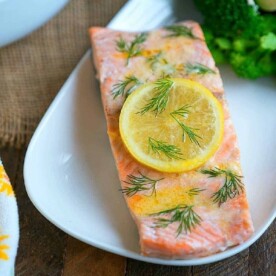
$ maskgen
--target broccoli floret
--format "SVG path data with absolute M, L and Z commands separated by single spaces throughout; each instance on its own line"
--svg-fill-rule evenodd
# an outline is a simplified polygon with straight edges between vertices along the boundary
M 253 53 L 252 52 L 250 56 L 241 55 L 243 54 L 233 52 L 231 55 L 230 62 L 234 70 L 238 76 L 245 78 L 252 79 L 256 79 L 263 76 L 268 76 L 274 74 L 276 74 L 276 68 L 275 64 L 276 60 L 274 55 L 274 59 L 270 54 L 266 53 L 266 54 Z
M 227 52 L 222 48 L 227 48 L 228 50 L 229 42 L 227 39 L 222 38 L 222 40 L 218 39 L 217 40 L 211 30 L 203 26 L 203 31 L 205 36 L 205 40 L 208 46 L 208 47 L 212 53 L 214 59 L 217 64 L 221 64 L 226 63 L 228 59 L 227 54 Z
M 276 15 L 260 14 L 256 6 L 248 4 L 249 0 L 194 0 L 204 17 L 204 21 L 203 30 L 206 37 L 206 41 L 209 48 L 212 53 L 216 63 L 230 63 L 237 74 L 238 75 L 245 78 L 255 79 L 262 76 L 272 75 L 276 75 Z
M 223 64 L 227 63 L 228 59 L 227 52 L 225 52 L 221 50 L 216 47 L 210 46 L 208 45 L 209 48 L 211 52 L 216 63 L 217 64 Z
M 234 39 L 233 44 L 233 51 L 239 52 L 239 53 L 243 52 L 244 53 L 249 50 L 254 49 L 256 47 L 258 47 L 259 42 L 256 40 L 250 40 L 242 38 L 236 38 L 238 39 Z
M 228 60 L 227 54 L 228 55 L 227 51 L 224 50 L 229 48 L 231 45 L 231 43 L 225 38 L 215 38 L 215 37 L 212 31 L 204 26 L 201 27 L 203 27 L 203 31 L 205 36 L 205 40 L 212 54 L 214 59 L 217 64 L 222 64 L 227 62 Z
M 266 34 L 270 32 L 276 33 L 276 16 L 274 15 L 266 14 L 260 17 L 262 17 L 261 27 L 262 31 L 262 34 Z
M 273 50 L 276 50 L 276 36 L 273 34 L 268 34 L 268 35 L 261 37 L 259 42 L 259 46 L 250 51 L 246 53 L 240 52 L 231 52 L 229 61 L 233 68 L 236 73 L 241 77 L 252 79 L 255 79 L 262 76 L 266 76 L 276 74 L 276 52 Z
M 269 33 L 266 35 L 261 37 L 260 42 L 261 45 L 260 45 L 262 49 L 273 51 L 275 51 L 276 49 L 276 35 L 273 33 Z
M 255 36 L 259 34 L 262 28 L 260 24 L 262 20 L 258 15 L 259 15 L 258 9 L 252 5 L 248 5 L 248 0 L 219 0 L 221 1 L 213 0 L 194 0 L 198 8 L 204 16 L 204 24 L 213 31 L 216 36 L 223 36 L 227 37 L 239 34 L 242 32 L 245 36 Z
M 231 43 L 232 42 L 228 39 L 221 37 L 217 38 L 214 41 L 216 45 L 217 45 L 219 49 L 224 50 L 230 50 L 232 46 Z

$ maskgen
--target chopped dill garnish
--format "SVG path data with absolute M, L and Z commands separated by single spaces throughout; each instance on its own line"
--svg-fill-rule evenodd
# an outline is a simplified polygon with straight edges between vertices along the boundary
M 165 110 L 166 107 L 168 102 L 169 96 L 169 94 L 171 90 L 174 86 L 174 81 L 168 78 L 164 78 L 157 80 L 155 83 L 155 88 L 154 86 L 155 94 L 149 101 L 141 110 L 141 111 L 137 113 L 143 114 L 149 111 L 151 111 L 155 112 L 156 116 Z
M 161 51 L 156 54 L 148 57 L 146 59 L 150 66 L 153 71 L 157 71 L 158 69 L 160 76 L 162 76 L 164 78 L 171 78 L 176 75 L 181 71 L 183 71 L 183 64 L 179 65 L 169 63 L 169 61 L 164 57 L 164 53 Z
M 150 214 L 154 216 L 170 214 L 172 215 L 170 219 L 164 218 L 157 218 L 155 223 L 153 227 L 156 228 L 165 228 L 172 223 L 177 222 L 179 222 L 179 225 L 177 229 L 177 236 L 179 236 L 183 231 L 186 233 L 191 232 L 192 228 L 193 228 L 197 225 L 200 224 L 201 220 L 200 216 L 194 212 L 193 207 L 192 205 L 179 205 L 174 208 L 173 208 L 156 213 Z
M 163 154 L 170 159 L 177 159 L 175 160 L 183 159 L 182 156 L 181 150 L 177 146 L 169 144 L 166 142 L 156 140 L 153 138 L 149 137 L 148 139 L 149 149 L 158 154 Z
M 216 72 L 208 67 L 202 64 L 197 63 L 193 64 L 188 63 L 184 65 L 185 71 L 189 74 L 207 74 L 205 73 L 215 74 Z
M 186 118 L 189 113 L 190 115 L 190 110 L 188 110 L 192 107 L 188 104 L 185 105 L 178 109 L 170 113 L 173 115 L 178 115 L 184 118 Z
M 167 26 L 165 29 L 170 32 L 169 33 L 167 36 L 168 37 L 179 37 L 181 36 L 196 39 L 198 39 L 192 32 L 191 28 L 188 27 L 183 25 L 170 25 L 172 26 Z
M 125 79 L 120 81 L 117 83 L 113 85 L 111 93 L 112 93 L 114 99 L 119 96 L 127 96 L 132 92 L 140 85 L 143 83 L 134 76 L 132 75 L 130 76 L 125 77 Z
M 168 64 L 168 61 L 166 59 L 162 58 L 163 54 L 161 51 L 156 54 L 148 57 L 147 56 L 146 60 L 150 65 L 151 69 L 153 70 L 157 63 L 163 62 L 161 63 L 166 64 Z
M 136 35 L 132 42 L 127 43 L 121 36 L 116 42 L 117 47 L 116 48 L 117 51 L 127 54 L 127 60 L 126 65 L 130 64 L 129 63 L 130 58 L 141 55 L 141 50 L 142 52 L 141 45 L 142 43 L 146 41 L 147 35 L 146 33 L 143 33 Z
M 220 205 L 225 202 L 229 199 L 231 199 L 243 192 L 244 188 L 244 186 L 241 179 L 242 177 L 229 170 L 220 169 L 216 167 L 217 168 L 211 169 L 205 169 L 200 171 L 204 174 L 209 175 L 209 177 L 214 177 L 223 176 L 225 177 L 225 181 L 223 186 L 216 192 L 212 195 L 213 201 L 214 203 L 218 203 L 220 207 Z
M 123 181 L 128 184 L 129 184 L 129 186 L 120 190 L 124 193 L 129 197 L 133 196 L 134 195 L 138 192 L 143 191 L 147 191 L 152 190 L 151 195 L 156 195 L 156 186 L 157 182 L 164 179 L 165 178 L 156 179 L 152 179 L 144 175 L 140 172 L 139 171 L 140 176 L 128 175 L 128 181 Z
M 170 113 L 170 114 L 172 117 L 179 125 L 182 129 L 183 133 L 182 137 L 182 141 L 185 142 L 186 138 L 186 134 L 189 137 L 190 141 L 194 143 L 199 146 L 200 146 L 198 139 L 202 139 L 199 135 L 194 132 L 200 129 L 193 128 L 188 126 L 182 122 L 181 122 L 177 116 L 177 115 L 184 118 L 190 113 L 190 110 L 188 110 L 192 107 L 189 105 L 184 105 L 184 106 Z
M 201 192 L 205 190 L 206 189 L 193 188 L 191 189 L 186 192 L 189 196 L 193 196 L 197 195 Z

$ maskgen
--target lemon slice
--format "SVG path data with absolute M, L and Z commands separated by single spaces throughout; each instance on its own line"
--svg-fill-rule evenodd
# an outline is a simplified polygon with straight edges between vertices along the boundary
M 133 92 L 126 100 L 121 111 L 120 118 L 120 134 L 125 145 L 129 151 L 139 162 L 157 170 L 165 172 L 182 172 L 194 169 L 206 162 L 217 150 L 222 140 L 224 124 L 223 111 L 220 103 L 207 88 L 196 82 L 179 78 L 173 78 L 169 79 L 165 79 L 143 85 Z

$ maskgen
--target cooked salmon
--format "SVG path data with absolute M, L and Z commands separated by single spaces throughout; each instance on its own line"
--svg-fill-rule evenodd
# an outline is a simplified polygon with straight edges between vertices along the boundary
M 240 153 L 237 142 L 237 138 L 225 99 L 222 81 L 218 70 L 204 40 L 204 36 L 200 27 L 197 23 L 190 21 L 178 23 L 176 28 L 164 28 L 147 33 L 144 37 L 137 33 L 123 32 L 100 27 L 91 27 L 90 32 L 92 44 L 94 61 L 100 83 L 102 101 L 107 122 L 107 128 L 111 146 L 121 182 L 122 190 L 129 209 L 139 231 L 141 251 L 143 255 L 160 258 L 183 259 L 207 256 L 242 243 L 248 239 L 254 231 L 243 181 L 240 160 Z M 195 170 L 183 173 L 168 173 L 160 172 L 141 164 L 128 152 L 120 136 L 119 125 L 119 117 L 126 95 L 116 95 L 118 85 L 129 76 L 135 76 L 136 81 L 135 85 L 158 80 L 163 75 L 189 79 L 199 82 L 210 90 L 223 106 L 224 114 L 224 135 L 223 140 L 218 150 L 202 167 Z M 128 189 L 133 185 L 143 178 L 145 182 L 144 189 L 136 190 Z M 185 221 L 180 221 L 181 214 Z M 128 87 L 128 94 L 132 90 Z M 135 39 L 137 44 L 133 46 Z

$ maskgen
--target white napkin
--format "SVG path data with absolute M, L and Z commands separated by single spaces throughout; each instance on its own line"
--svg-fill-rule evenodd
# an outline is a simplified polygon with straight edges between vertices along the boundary
M 16 200 L 13 190 L 8 177 L 0 159 L 0 276 L 9 276 L 14 275 L 14 267 L 18 244 L 19 235 L 19 231 L 18 212 Z

